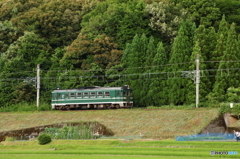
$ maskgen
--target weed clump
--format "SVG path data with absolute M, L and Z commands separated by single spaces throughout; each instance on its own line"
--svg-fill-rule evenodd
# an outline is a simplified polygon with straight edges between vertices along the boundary
M 38 138 L 39 143 L 40 145 L 44 145 L 50 143 L 52 141 L 50 136 L 46 134 L 41 134 Z

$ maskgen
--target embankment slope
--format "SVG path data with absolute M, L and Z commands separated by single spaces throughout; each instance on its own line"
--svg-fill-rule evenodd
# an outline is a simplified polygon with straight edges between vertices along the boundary
M 122 110 L 106 110 L 62 111 L 34 112 L 20 112 L 0 113 L 0 132 L 20 129 L 64 122 L 98 122 L 103 125 L 114 133 L 114 136 L 124 136 L 143 135 L 147 138 L 171 138 L 177 136 L 182 136 L 199 133 L 205 128 L 208 124 L 219 116 L 218 109 L 203 109 L 181 110 L 172 110 L 150 109 L 126 109 Z

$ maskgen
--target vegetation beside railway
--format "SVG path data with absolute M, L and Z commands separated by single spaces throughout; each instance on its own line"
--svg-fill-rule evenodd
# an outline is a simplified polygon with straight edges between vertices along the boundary
M 186 109 L 156 109 L 130 109 L 108 110 L 92 110 L 70 111 L 47 111 L 43 112 L 39 111 L 31 112 L 14 112 L 0 113 L 0 118 L 4 120 L 0 120 L 0 132 L 21 129 L 65 122 L 97 122 L 103 125 L 108 129 L 112 131 L 115 137 L 123 137 L 140 136 L 143 138 L 156 138 L 158 139 L 173 138 L 176 136 L 181 136 L 199 133 L 204 128 L 212 121 L 219 116 L 219 109 L 212 108 Z

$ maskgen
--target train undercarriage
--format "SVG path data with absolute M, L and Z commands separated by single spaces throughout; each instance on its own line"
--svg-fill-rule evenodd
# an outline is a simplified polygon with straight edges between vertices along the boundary
M 78 104 L 62 105 L 53 105 L 52 108 L 56 110 L 79 110 L 96 109 L 113 109 L 126 108 L 130 108 L 134 105 L 131 103 L 123 103 L 123 105 L 117 104 L 105 103 L 107 104 Z

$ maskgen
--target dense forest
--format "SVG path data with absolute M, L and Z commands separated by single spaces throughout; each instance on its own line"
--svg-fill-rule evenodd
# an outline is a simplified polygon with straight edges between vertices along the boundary
M 118 86 L 129 85 L 134 91 L 135 106 L 153 106 L 195 104 L 196 54 L 200 54 L 200 105 L 234 102 L 240 102 L 240 62 L 240 0 L 234 0 L 114 0 L 0 0 L 0 107 L 23 102 L 32 103 L 36 101 L 36 83 L 37 65 L 40 64 L 41 90 L 40 101 L 50 103 L 52 90 L 59 88 L 63 89 L 78 88 L 82 86 Z

